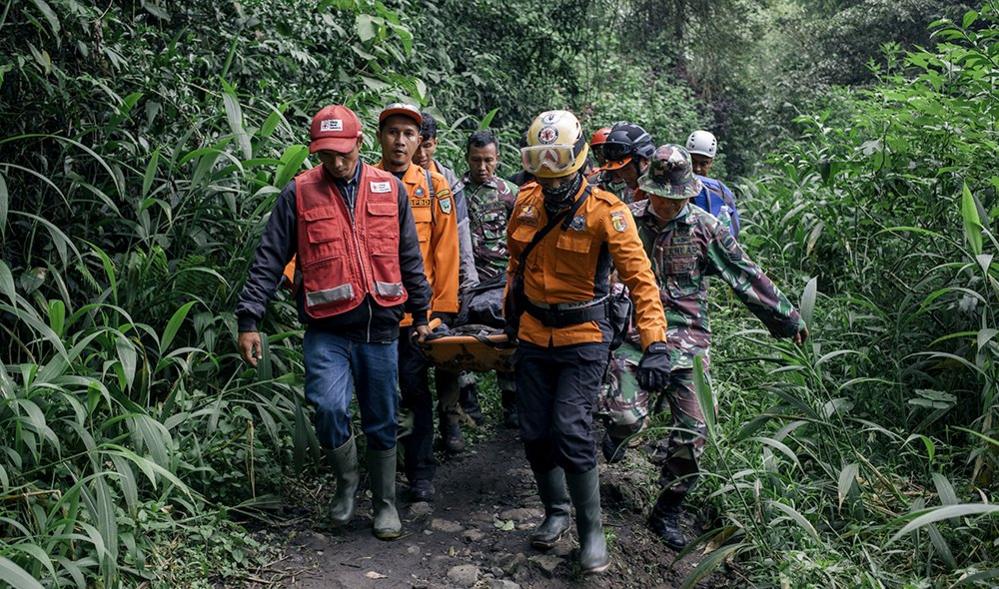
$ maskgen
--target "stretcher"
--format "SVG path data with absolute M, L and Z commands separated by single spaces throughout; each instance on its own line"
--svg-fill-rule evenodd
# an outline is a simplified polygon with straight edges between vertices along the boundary
M 423 354 L 436 366 L 455 371 L 489 372 L 495 370 L 509 373 L 512 369 L 512 356 L 517 347 L 500 328 L 482 324 L 468 324 L 453 328 L 445 327 L 440 320 L 435 318 L 427 325 L 433 332 L 419 345 Z M 488 320 L 501 323 L 502 283 L 482 285 L 472 293 L 484 295 L 477 308 L 473 300 L 473 316 L 480 320 Z M 294 257 L 283 270 L 283 286 L 294 291 L 296 264 Z
M 420 344 L 422 351 L 434 365 L 454 371 L 463 371 L 486 372 L 496 370 L 503 372 L 512 371 L 512 357 L 516 347 L 516 342 L 510 342 L 506 334 L 499 329 L 483 325 L 470 324 L 451 329 L 435 331 Z

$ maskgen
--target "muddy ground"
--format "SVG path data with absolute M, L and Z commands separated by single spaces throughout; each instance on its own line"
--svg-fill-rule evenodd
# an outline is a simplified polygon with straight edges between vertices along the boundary
M 437 493 L 433 503 L 405 503 L 405 486 L 399 481 L 399 505 L 404 527 L 402 538 L 394 542 L 379 541 L 371 535 L 370 500 L 362 495 L 353 525 L 337 531 L 324 524 L 321 506 L 327 505 L 330 488 L 290 488 L 286 497 L 288 520 L 268 531 L 271 538 L 282 537 L 288 542 L 278 566 L 279 574 L 258 586 L 312 589 L 392 589 L 474 587 L 478 589 L 587 588 L 616 589 L 678 586 L 702 556 L 700 550 L 676 563 L 675 553 L 658 542 L 644 526 L 656 472 L 640 450 L 631 450 L 623 464 L 600 464 L 605 523 L 614 562 L 606 574 L 583 578 L 574 564 L 575 537 L 566 537 L 548 554 L 533 550 L 528 543 L 528 532 L 541 521 L 543 512 L 523 449 L 514 431 L 498 430 L 470 446 L 469 450 L 440 464 L 435 482 Z M 701 525 L 690 518 L 685 522 L 690 539 L 701 534 Z M 710 585 L 729 584 L 716 577 L 709 580 Z

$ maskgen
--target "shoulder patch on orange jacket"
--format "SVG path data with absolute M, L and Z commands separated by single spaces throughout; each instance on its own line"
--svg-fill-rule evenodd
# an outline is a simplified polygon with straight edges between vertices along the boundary
M 431 171 L 430 174 L 432 186 L 430 188 L 434 197 L 436 197 L 440 212 L 445 215 L 450 215 L 454 209 L 453 195 L 451 190 L 450 185 L 445 176 L 435 171 Z

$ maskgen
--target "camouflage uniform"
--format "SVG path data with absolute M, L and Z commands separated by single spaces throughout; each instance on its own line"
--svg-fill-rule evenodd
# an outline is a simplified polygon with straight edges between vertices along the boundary
M 474 184 L 466 173 L 461 182 L 469 217 L 474 262 L 481 282 L 485 282 L 505 274 L 508 259 L 506 239 L 506 228 L 509 217 L 513 210 L 519 189 L 513 184 L 497 176 L 482 184 Z
M 644 426 L 648 414 L 649 394 L 639 386 L 636 376 L 637 368 L 643 353 L 640 343 L 629 338 L 623 345 L 612 353 L 605 381 L 597 401 L 597 415 L 604 420 L 608 435 L 615 440 L 623 440 L 640 431 Z
M 660 485 L 679 495 L 685 494 L 696 481 L 698 470 L 697 461 L 702 453 L 706 439 L 706 426 L 695 392 L 693 380 L 694 357 L 702 356 L 704 369 L 708 371 L 711 334 L 708 317 L 708 276 L 719 276 L 729 284 L 737 296 L 766 326 L 774 337 L 793 337 L 803 326 L 803 320 L 792 304 L 754 262 L 748 258 L 727 228 L 718 219 L 697 207 L 687 204 L 675 218 L 664 225 L 652 212 L 648 200 L 630 205 L 647 254 L 652 262 L 668 322 L 667 339 L 672 370 L 669 386 L 662 392 L 671 408 L 674 430 L 669 436 L 667 455 L 661 474 Z M 656 410 L 664 401 L 659 398 Z

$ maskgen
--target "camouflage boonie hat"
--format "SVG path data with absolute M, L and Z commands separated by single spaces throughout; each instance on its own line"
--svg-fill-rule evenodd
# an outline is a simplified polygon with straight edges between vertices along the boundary
M 651 159 L 647 173 L 639 179 L 639 188 L 644 192 L 666 198 L 679 200 L 693 198 L 702 191 L 702 183 L 693 173 L 690 154 L 685 148 L 674 144 L 666 144 L 657 148 Z

